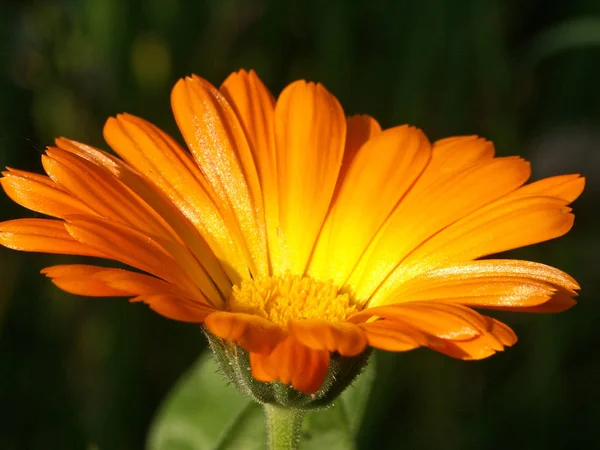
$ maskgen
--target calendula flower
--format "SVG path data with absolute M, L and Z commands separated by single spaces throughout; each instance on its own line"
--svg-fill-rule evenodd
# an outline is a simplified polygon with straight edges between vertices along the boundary
M 103 135 L 120 158 L 63 137 L 41 157 L 47 176 L 7 168 L 1 181 L 5 192 L 18 204 L 55 219 L 35 218 L 11 220 L 0 224 L 0 244 L 17 250 L 91 256 L 118 261 L 140 271 L 77 264 L 53 266 L 42 270 L 57 286 L 71 293 L 89 296 L 125 296 L 144 303 L 168 318 L 205 325 L 214 349 L 234 357 L 245 356 L 253 380 L 241 379 L 223 364 L 241 389 L 252 390 L 249 384 L 279 382 L 307 395 L 321 390 L 327 377 L 341 380 L 346 362 L 365 355 L 369 347 L 401 352 L 423 346 L 460 359 L 482 359 L 517 342 L 510 327 L 471 308 L 542 312 L 561 311 L 573 306 L 578 284 L 563 271 L 534 262 L 478 258 L 562 236 L 571 228 L 574 218 L 568 205 L 580 195 L 585 181 L 577 175 L 558 176 L 527 184 L 531 166 L 520 157 L 495 157 L 492 143 L 474 136 L 453 137 L 431 143 L 420 130 L 405 125 L 383 130 L 374 118 L 365 115 L 346 117 L 338 101 L 321 85 L 297 81 L 286 87 L 276 101 L 253 71 L 233 73 L 218 89 L 196 75 L 179 81 L 172 91 L 172 110 L 189 152 L 159 128 L 128 113 L 108 120 Z M 283 403 L 281 392 L 272 398 Z M 331 376 L 332 360 L 338 365 Z

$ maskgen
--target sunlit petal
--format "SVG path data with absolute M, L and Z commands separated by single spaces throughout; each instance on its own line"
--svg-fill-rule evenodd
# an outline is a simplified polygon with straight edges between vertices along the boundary
M 285 257 L 281 264 L 273 268 L 275 275 L 284 275 L 287 271 L 298 274 L 304 274 L 316 239 L 325 218 L 334 190 L 342 161 L 346 131 L 346 121 L 341 104 L 321 85 L 301 81 L 290 84 L 280 95 L 275 110 L 275 127 L 277 171 L 278 180 L 280 228 L 280 244 Z

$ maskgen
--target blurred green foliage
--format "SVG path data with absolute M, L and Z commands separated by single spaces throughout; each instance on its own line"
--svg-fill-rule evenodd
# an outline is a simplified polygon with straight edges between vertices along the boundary
M 423 128 L 432 139 L 455 134 L 480 134 L 495 141 L 499 155 L 519 154 L 532 160 L 535 177 L 579 171 L 588 177 L 588 188 L 576 205 L 577 225 L 567 237 L 512 254 L 560 267 L 577 277 L 583 288 L 578 307 L 558 316 L 501 315 L 519 333 L 520 343 L 510 351 L 481 362 L 464 363 L 422 349 L 406 354 L 380 354 L 377 380 L 360 435 L 360 448 L 461 449 L 555 449 L 600 448 L 597 423 L 600 418 L 600 338 L 597 333 L 600 311 L 594 300 L 600 292 L 598 227 L 600 116 L 600 3 L 595 0 L 554 1 L 448 0 L 293 1 L 271 0 L 1 0 L 0 13 L 0 164 L 40 172 L 39 153 L 59 135 L 104 147 L 101 132 L 105 117 L 123 111 L 141 115 L 173 133 L 177 132 L 169 108 L 169 89 L 179 77 L 194 72 L 217 84 L 237 68 L 254 68 L 275 93 L 293 79 L 306 78 L 322 82 L 338 97 L 349 114 L 364 112 L 374 115 L 386 126 L 407 122 Z M 204 349 L 203 335 L 193 326 L 172 322 L 120 299 L 82 299 L 61 292 L 38 273 L 44 266 L 78 259 L 0 251 L 0 449 L 143 449 L 148 426 L 162 397 Z M 0 220 L 31 215 L 1 196 Z

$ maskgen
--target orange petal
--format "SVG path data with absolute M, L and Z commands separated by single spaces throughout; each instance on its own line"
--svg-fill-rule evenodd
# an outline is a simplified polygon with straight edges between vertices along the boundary
M 472 135 L 470 136 L 456 136 L 442 139 L 434 142 L 432 151 L 433 153 L 431 163 L 428 165 L 426 177 L 427 181 L 433 181 L 437 176 L 462 170 L 474 164 L 489 160 L 494 157 L 495 150 L 491 142 L 477 136 Z
M 42 273 L 51 278 L 54 283 L 64 290 L 78 295 L 95 296 L 133 296 L 161 294 L 185 298 L 190 296 L 176 286 L 154 277 L 144 274 L 120 269 L 76 264 L 78 265 L 62 265 L 54 266 L 43 269 Z M 193 300 L 206 303 L 202 296 L 198 296 Z
M 425 167 L 430 158 L 430 144 L 422 132 L 414 128 L 403 126 L 383 131 L 365 143 L 358 152 L 353 160 L 321 232 L 307 273 L 317 279 L 333 279 L 334 283 L 340 285 L 347 279 L 349 274 L 378 230 Z
M 386 290 L 413 277 L 427 268 L 434 268 L 457 261 L 466 261 L 544 241 L 561 236 L 570 230 L 573 223 L 573 216 L 563 200 L 546 197 L 519 197 L 511 201 L 501 200 L 477 211 L 443 230 L 413 252 L 386 281 Z
M 585 184 L 585 179 L 577 174 L 572 174 L 568 175 L 563 175 L 546 178 L 526 185 L 520 188 L 515 194 L 526 196 L 538 195 L 542 196 L 559 198 L 569 203 L 573 202 L 583 191 Z
M 362 323 L 373 317 L 389 319 L 426 334 L 444 339 L 461 340 L 467 340 L 485 333 L 488 327 L 486 320 L 477 312 L 462 305 L 423 301 L 368 308 L 350 318 L 348 322 L 357 323 Z
M 37 219 L 18 219 L 2 222 L 0 222 L 0 244 L 15 250 L 35 252 L 89 256 L 93 256 L 103 258 L 107 257 L 104 253 L 74 240 L 65 228 L 65 223 L 59 220 Z
M 574 306 L 577 302 L 573 299 L 574 295 L 572 291 L 563 289 L 559 289 L 548 301 L 539 305 L 517 309 L 521 312 L 550 313 L 562 312 L 567 310 Z M 510 310 L 511 308 L 496 307 L 493 309 L 506 309 Z
M 236 73 L 232 73 L 223 83 L 220 88 L 220 92 L 224 96 L 235 112 L 246 135 L 261 177 L 261 181 L 272 181 L 275 174 L 275 158 L 273 120 L 275 100 L 271 94 L 253 70 L 248 71 L 242 70 Z M 267 172 L 269 176 L 263 177 Z
M 489 332 L 470 340 L 460 341 L 437 339 L 431 339 L 430 344 L 430 348 L 437 351 L 458 359 L 469 360 L 477 360 L 486 358 L 492 355 L 498 351 L 502 351 L 505 346 L 511 346 L 517 341 L 517 337 L 511 329 L 504 324 L 494 319 L 488 318 L 490 323 L 490 328 Z
M 49 148 L 47 152 L 48 156 L 43 157 L 44 167 L 53 180 L 66 188 L 100 216 L 128 226 L 158 241 L 173 257 L 189 275 L 209 296 L 214 296 L 213 301 L 218 301 L 212 281 L 178 236 L 157 212 L 155 211 L 134 192 L 122 183 L 107 170 L 71 153 L 58 149 Z
M 286 256 L 279 266 L 273 267 L 274 275 L 282 276 L 286 273 L 304 274 L 311 253 L 327 212 L 335 187 L 343 155 L 346 131 L 346 122 L 342 108 L 339 103 L 322 85 L 299 81 L 291 84 L 280 94 L 275 111 L 275 132 L 277 151 L 277 167 L 279 187 L 280 243 Z
M 343 161 L 344 161 L 343 166 L 349 166 L 359 149 L 368 141 L 373 137 L 382 132 L 381 127 L 377 121 L 371 116 L 362 114 L 348 117 L 346 122 L 347 124 L 347 129 L 345 147 Z
M 462 177 L 456 174 L 462 173 L 472 179 L 464 181 L 475 183 L 481 183 L 481 171 L 492 170 L 493 165 L 500 165 L 509 170 L 508 186 L 504 185 L 499 176 L 493 183 L 500 183 L 500 190 L 512 189 L 525 181 L 530 172 L 528 164 L 519 158 L 499 158 L 493 161 L 494 153 L 494 147 L 492 143 L 477 136 L 456 136 L 439 140 L 433 143 L 431 160 L 415 185 L 411 188 L 409 199 L 422 195 L 429 189 L 435 189 L 434 185 L 441 183 L 451 177 Z M 454 185 L 456 178 L 448 183 Z M 447 186 L 442 186 L 440 190 L 445 190 Z
M 107 270 L 121 270 L 119 269 L 108 269 L 101 267 L 86 265 L 59 265 L 45 268 L 41 272 L 50 278 L 61 289 L 67 292 L 77 295 L 99 297 L 126 296 L 130 295 L 129 292 L 112 287 L 103 280 L 95 277 L 97 273 Z
M 575 295 L 574 290 L 580 288 L 574 279 L 564 272 L 549 266 L 533 262 L 514 260 L 483 260 L 458 263 L 426 272 L 402 284 L 379 304 L 386 304 L 426 300 L 456 303 L 476 307 L 487 307 L 519 310 L 523 307 L 537 306 L 549 300 L 559 288 L 568 290 L 571 296 Z M 371 308 L 378 305 L 370 302 Z
M 267 354 L 271 352 L 285 336 L 283 330 L 268 320 L 258 316 L 242 313 L 232 313 L 223 311 L 219 311 L 212 314 L 206 318 L 206 325 L 211 332 L 222 339 L 229 340 L 234 342 L 241 347 L 251 352 L 259 354 L 263 353 Z
M 210 185 L 190 154 L 185 150 L 172 138 L 162 130 L 144 119 L 130 114 L 122 114 L 107 119 L 103 131 L 106 141 L 121 158 L 153 182 L 164 192 L 180 201 L 185 200 L 186 194 L 192 193 L 202 201 L 201 207 L 215 209 L 213 202 L 216 197 Z
M 193 296 L 197 294 L 198 288 L 194 282 L 189 278 L 178 263 L 155 239 L 123 225 L 101 219 L 76 217 L 69 219 L 66 228 L 73 238 L 85 245 L 103 252 L 105 257 L 119 261 L 149 273 L 179 286 Z M 220 304 L 222 300 L 219 294 L 213 286 L 207 285 L 202 291 L 212 304 Z
M 107 170 L 71 153 L 58 149 L 49 148 L 43 159 L 44 167 L 53 180 L 63 186 L 100 216 L 128 226 L 154 239 L 162 245 L 172 256 L 206 294 L 216 305 L 220 300 L 220 294 L 214 289 L 214 285 L 202 268 L 181 241 L 179 237 L 159 215 L 135 193 L 122 183 Z
M 314 319 L 310 320 L 297 320 L 291 321 L 288 325 L 288 329 L 291 335 L 297 339 L 300 343 L 310 348 L 317 350 L 326 350 L 330 352 L 337 352 L 344 356 L 354 356 L 363 352 L 367 344 L 366 337 L 359 327 L 350 323 L 333 323 L 323 320 Z
M 291 384 L 293 388 L 301 392 L 309 394 L 316 392 L 322 385 L 328 373 L 330 355 L 328 351 L 311 349 L 301 344 L 291 336 L 284 340 L 269 354 L 250 353 L 250 359 L 253 375 L 258 381 L 268 382 L 279 381 L 287 385 Z
M 123 161 L 99 149 L 74 141 L 59 137 L 55 142 L 59 148 L 74 154 L 98 166 L 103 167 L 130 189 L 138 195 L 170 225 L 202 265 L 218 287 L 224 298 L 230 296 L 232 283 L 226 276 L 223 269 L 203 237 L 186 217 L 181 210 L 176 207 L 175 203 L 154 186 L 151 182 Z M 240 274 L 232 278 L 234 283 L 240 282 Z
M 440 353 L 442 353 L 457 359 L 468 360 L 477 360 L 484 359 L 494 354 L 498 351 L 494 346 L 495 345 L 490 346 L 490 340 L 489 336 L 485 335 L 467 341 L 437 340 L 432 339 L 430 343 L 430 348 Z
M 247 72 L 242 70 L 230 75 L 220 87 L 220 91 L 234 110 L 240 124 L 244 130 L 259 176 L 265 211 L 265 222 L 268 245 L 269 256 L 272 265 L 279 265 L 282 257 L 279 252 L 278 235 L 279 222 L 276 154 L 273 122 L 274 116 L 275 100 L 254 71 Z
M 194 323 L 203 323 L 208 316 L 216 310 L 210 306 L 204 305 L 187 299 L 161 294 L 150 294 L 140 296 L 131 301 L 141 301 L 147 304 L 153 310 L 159 314 L 173 320 Z
M 53 180 L 70 191 L 72 195 L 79 197 L 81 201 L 100 216 L 128 226 L 159 242 L 171 255 L 215 304 L 219 302 L 220 294 L 216 292 L 212 281 L 167 223 L 148 205 L 141 198 L 122 183 L 107 170 L 71 153 L 58 149 L 47 149 L 48 156 L 43 157 L 44 167 Z
M 55 148 L 47 148 L 47 156 L 42 156 L 43 165 L 50 178 L 68 191 L 98 215 L 130 226 L 140 231 L 170 238 L 175 236 L 163 219 L 134 192 L 125 186 L 107 170 L 71 153 Z
M 332 200 L 333 204 L 339 193 L 342 185 L 350 167 L 360 148 L 369 140 L 373 137 L 382 132 L 381 127 L 377 121 L 372 117 L 368 115 L 361 114 L 347 117 L 346 122 L 346 136 L 345 145 L 342 162 Z
M 62 218 L 67 215 L 72 214 L 93 214 L 93 212 L 80 201 L 67 192 L 47 177 L 32 173 L 11 169 L 3 173 L 4 177 L 0 181 L 5 192 L 12 200 L 24 207 L 39 213 Z
M 222 297 L 212 281 L 183 244 L 162 237 L 145 234 L 127 226 L 109 220 L 78 217 L 74 216 L 68 219 L 67 229 L 74 238 L 97 248 L 104 248 L 104 253 L 112 258 L 153 274 L 183 288 L 193 296 L 198 295 L 198 290 L 207 298 L 212 305 L 221 305 Z M 109 248 L 119 244 L 121 248 Z
M 174 87 L 171 98 L 173 110 L 178 126 L 194 157 L 212 188 L 216 196 L 229 231 L 238 239 L 244 256 L 253 276 L 268 276 L 268 260 L 264 224 L 264 211 L 259 178 L 245 134 L 233 110 L 224 97 L 209 83 L 198 77 L 181 79 Z
M 381 127 L 377 121 L 371 116 L 361 114 L 347 117 L 346 122 L 346 137 L 343 158 L 334 195 L 336 199 L 338 192 L 352 162 L 362 146 L 373 137 L 382 132 Z
M 38 184 L 43 185 L 47 187 L 65 191 L 60 185 L 58 185 L 47 176 L 21 170 L 11 168 L 7 167 L 5 172 L 1 173 L 4 175 L 10 174 L 11 175 L 29 180 Z
M 518 339 L 516 335 L 512 329 L 505 324 L 495 319 L 490 317 L 486 317 L 490 323 L 490 333 L 494 335 L 498 339 L 502 345 L 507 346 L 511 346 L 515 344 Z
M 235 272 L 229 274 L 233 279 L 237 279 L 247 272 L 245 261 L 239 257 L 239 248 L 234 245 L 228 233 L 223 231 L 227 228 L 214 201 L 215 195 L 204 176 L 193 160 L 190 154 L 159 128 L 140 118 L 127 114 L 108 119 L 104 128 L 104 136 L 111 147 L 134 168 L 146 176 L 156 187 L 162 191 L 208 240 L 211 249 L 220 260 L 226 261 L 225 267 Z M 212 262 L 211 272 L 223 275 L 214 262 Z M 201 259 L 206 260 L 205 256 Z
M 423 181 L 425 187 L 420 189 L 421 179 L 428 177 L 428 169 L 423 173 L 378 234 L 348 281 L 358 298 L 369 298 L 375 290 L 398 264 L 428 239 L 458 220 L 476 211 L 485 205 L 513 191 L 525 182 L 530 173 L 529 164 L 519 158 L 498 158 L 485 160 L 457 171 L 450 171 L 446 174 L 434 171 L 440 175 L 433 181 Z M 391 287 L 386 284 L 385 288 L 381 289 L 378 295 L 385 296 Z M 430 164 L 437 164 L 434 159 L 435 153 Z M 428 268 L 422 264 L 421 269 Z M 485 147 L 485 141 L 480 144 Z
M 97 296 L 137 296 L 130 301 L 142 301 L 148 304 L 153 310 L 166 317 L 179 321 L 201 323 L 208 314 L 212 313 L 214 309 L 207 305 L 202 298 L 190 299 L 176 287 L 156 278 L 147 275 L 116 269 L 85 265 L 62 265 L 45 268 L 42 272 L 52 279 L 55 284 L 64 290 L 78 295 Z
M 408 351 L 428 344 L 426 337 L 411 327 L 407 326 L 403 323 L 390 320 L 376 320 L 378 321 L 361 324 L 359 325 L 366 335 L 369 346 L 388 351 Z

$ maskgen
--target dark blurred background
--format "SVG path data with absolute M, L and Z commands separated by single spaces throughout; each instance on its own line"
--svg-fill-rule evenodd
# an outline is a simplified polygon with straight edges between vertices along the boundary
M 178 78 L 194 72 L 218 84 L 233 70 L 253 67 L 275 94 L 288 82 L 302 77 L 322 82 L 339 98 L 348 114 L 370 113 L 387 126 L 408 122 L 424 129 L 432 139 L 459 134 L 478 134 L 494 140 L 499 155 L 521 155 L 533 161 L 534 177 L 577 172 L 588 176 L 587 190 L 576 204 L 576 227 L 566 236 L 510 255 L 552 264 L 574 275 L 583 287 L 579 306 L 562 315 L 502 315 L 521 337 L 517 347 L 482 362 L 467 363 L 422 350 L 404 354 L 378 355 L 380 370 L 359 445 L 363 449 L 547 449 L 600 448 L 600 335 L 598 263 L 600 243 L 597 239 L 600 159 L 600 3 L 596 0 L 549 1 L 453 0 L 396 1 L 156 0 L 0 0 L 0 165 L 41 172 L 40 153 L 57 136 L 65 136 L 105 148 L 101 134 L 104 119 L 123 110 L 140 115 L 175 133 L 169 102 L 170 89 Z M 124 300 L 79 298 L 61 292 L 39 273 L 40 268 L 57 263 L 78 262 L 77 258 L 17 253 L 1 248 L 0 257 L 0 449 L 143 449 L 146 431 L 163 396 L 206 347 L 198 328 L 169 321 Z M 0 195 L 0 220 L 32 215 Z

